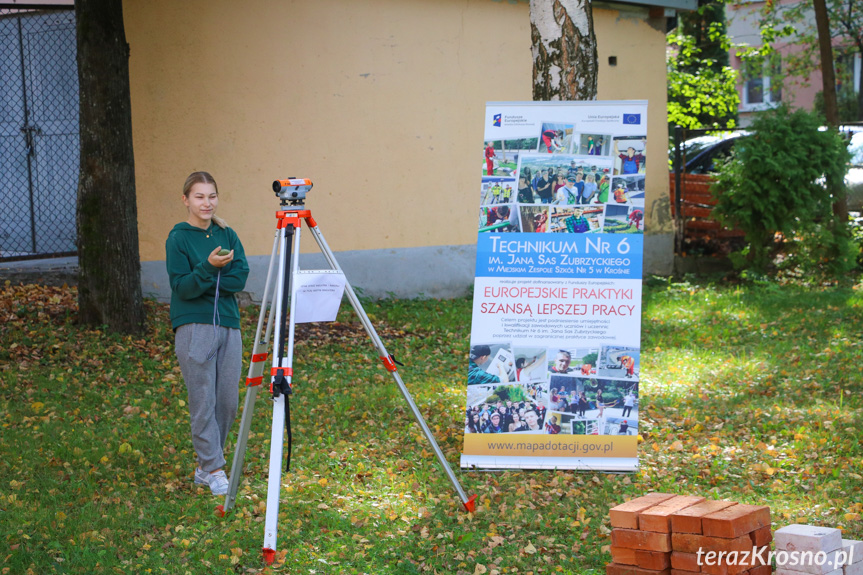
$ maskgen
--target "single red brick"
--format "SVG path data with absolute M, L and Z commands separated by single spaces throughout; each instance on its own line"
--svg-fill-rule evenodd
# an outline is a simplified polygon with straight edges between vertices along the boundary
M 640 530 L 668 533 L 672 532 L 670 516 L 676 512 L 691 506 L 705 501 L 705 498 L 696 496 L 678 496 L 656 505 L 638 514 L 638 524 Z
M 753 531 L 749 534 L 754 546 L 761 547 L 769 544 L 773 540 L 772 531 L 770 525 L 768 525 Z
M 771 565 L 765 565 L 763 566 L 759 566 L 750 568 L 749 575 L 771 575 L 773 571 Z
M 726 554 L 719 553 L 718 556 L 702 556 L 702 572 L 711 575 L 739 575 L 751 569 L 756 566 L 760 566 L 761 562 L 753 551 L 760 551 L 756 549 L 750 549 L 745 551 L 733 552 Z M 764 559 L 767 557 L 765 548 Z
M 752 542 L 748 535 L 739 537 L 733 539 L 716 537 L 710 537 L 703 535 L 680 533 L 672 533 L 671 536 L 673 550 L 688 553 L 697 553 L 700 549 L 704 553 L 711 551 L 751 551 L 752 547 Z
M 639 550 L 635 550 L 635 557 L 638 567 L 655 570 L 662 570 L 670 567 L 670 553 L 666 552 L 662 552 Z
M 643 511 L 675 496 L 674 494 L 656 493 L 651 493 L 646 495 L 621 504 L 613 508 L 609 512 L 611 527 L 631 529 L 638 529 L 638 514 Z
M 631 565 L 625 565 L 614 563 L 610 563 L 606 565 L 606 575 L 635 575 L 635 567 Z
M 612 546 L 610 550 L 611 550 L 612 561 L 617 564 L 636 565 L 636 557 L 635 555 L 636 551 L 635 549 Z
M 694 572 L 684 570 L 680 569 L 676 569 L 672 568 L 670 571 L 670 575 L 693 575 Z M 696 572 L 699 573 L 701 572 Z
M 720 563 L 720 564 L 709 565 L 705 563 L 702 567 L 702 573 L 705 573 L 709 575 L 739 575 L 748 571 L 749 566 L 745 564 L 741 564 L 737 563 L 733 564 Z
M 708 501 L 710 500 L 685 508 L 671 515 L 672 532 L 702 534 L 702 518 L 707 515 L 727 508 L 737 504 L 736 502 L 728 501 Z
M 672 569 L 681 570 L 691 572 L 701 572 L 701 567 L 698 563 L 698 556 L 694 553 L 685 553 L 677 551 L 672 551 L 670 559 Z
M 768 506 L 759 506 L 739 504 L 713 513 L 702 518 L 702 530 L 704 535 L 717 537 L 734 538 L 770 525 L 770 510 Z
M 671 552 L 671 538 L 669 534 L 626 529 L 612 529 L 612 546 L 652 551 Z

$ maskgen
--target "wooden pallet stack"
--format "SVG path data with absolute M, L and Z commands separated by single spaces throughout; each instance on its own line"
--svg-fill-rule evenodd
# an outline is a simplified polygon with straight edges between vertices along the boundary
M 705 573 L 709 575 L 766 575 L 772 572 L 769 565 L 761 565 L 757 558 L 753 559 L 753 550 L 759 550 L 769 545 L 772 539 L 770 527 L 770 512 L 767 506 L 743 505 L 728 501 L 710 501 L 702 497 L 657 493 L 652 493 L 617 506 L 609 511 L 612 528 L 611 563 L 606 566 L 607 575 L 691 575 L 695 573 Z

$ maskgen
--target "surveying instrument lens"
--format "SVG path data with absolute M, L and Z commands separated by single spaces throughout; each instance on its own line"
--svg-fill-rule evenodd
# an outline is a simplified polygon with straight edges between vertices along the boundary
M 289 179 L 275 180 L 272 185 L 274 193 L 281 199 L 286 202 L 294 203 L 303 201 L 309 191 L 311 191 L 313 184 L 310 179 L 304 178 L 287 178 Z

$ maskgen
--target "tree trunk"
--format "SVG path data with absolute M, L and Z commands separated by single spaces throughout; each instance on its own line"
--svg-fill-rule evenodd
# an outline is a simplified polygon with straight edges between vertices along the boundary
M 825 0 L 813 0 L 820 52 L 822 75 L 822 87 L 824 99 L 826 120 L 831 129 L 838 129 L 839 121 L 832 44 L 828 14 Z M 846 195 L 844 183 L 829 176 L 825 179 L 827 187 L 834 199 L 833 205 L 834 223 L 838 228 L 834 230 L 835 235 L 847 233 L 848 212 Z
M 597 96 L 597 48 L 593 22 L 592 9 L 589 0 L 530 0 L 531 35 L 533 60 L 533 99 L 537 101 L 576 100 L 595 100 Z
M 857 79 L 856 93 L 857 95 L 857 121 L 863 121 L 863 68 Z M 858 40 L 856 43 L 858 52 L 863 59 L 863 42 Z M 861 62 L 861 66 L 863 66 L 863 62 Z M 853 71 L 853 63 L 852 65 L 852 69 Z M 854 75 L 852 71 L 852 77 Z
M 835 75 L 831 36 L 827 9 L 825 0 L 813 0 L 820 53 L 822 77 L 822 87 L 824 99 L 826 121 L 829 125 L 835 127 L 839 125 Z
M 110 330 L 125 333 L 143 332 L 145 320 L 141 289 L 128 65 L 129 49 L 125 36 L 121 0 L 76 0 L 78 67 L 80 91 L 80 171 L 77 202 L 77 217 L 79 264 L 79 320 L 86 325 L 106 325 Z

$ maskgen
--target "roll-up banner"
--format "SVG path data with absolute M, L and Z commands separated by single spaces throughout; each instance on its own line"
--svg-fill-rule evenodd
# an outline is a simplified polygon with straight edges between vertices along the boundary
M 465 440 L 461 460 L 462 468 L 588 469 L 632 472 L 638 465 L 640 338 L 643 238 L 644 231 L 647 101 L 593 102 L 490 102 L 486 108 L 477 223 L 478 237 L 465 415 Z

